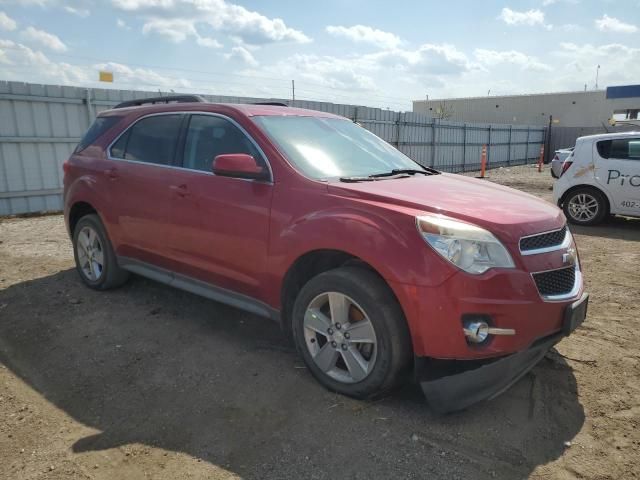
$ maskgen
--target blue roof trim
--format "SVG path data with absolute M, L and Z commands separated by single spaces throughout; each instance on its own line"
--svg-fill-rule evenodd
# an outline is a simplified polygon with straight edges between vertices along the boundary
M 621 86 L 607 87 L 606 92 L 606 98 L 609 99 L 632 98 L 636 97 L 640 97 L 640 85 L 629 85 L 625 86 Z

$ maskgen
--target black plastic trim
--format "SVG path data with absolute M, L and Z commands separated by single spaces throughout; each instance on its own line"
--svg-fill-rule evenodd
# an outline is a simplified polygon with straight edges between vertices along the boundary
M 254 298 L 235 292 L 177 273 L 128 257 L 118 256 L 117 260 L 120 267 L 131 272 L 188 292 L 259 315 L 280 322 L 280 311 Z
M 186 103 L 206 103 L 205 99 L 198 95 L 173 95 L 175 96 L 154 97 L 132 100 L 119 103 L 112 109 L 117 109 L 150 104 Z

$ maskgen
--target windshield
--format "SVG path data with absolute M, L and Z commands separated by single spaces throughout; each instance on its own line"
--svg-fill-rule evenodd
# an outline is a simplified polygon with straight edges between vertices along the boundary
M 375 135 L 347 119 L 294 116 L 257 116 L 252 119 L 261 127 L 280 148 L 290 162 L 306 176 L 316 179 L 336 177 L 366 176 L 389 172 L 398 169 L 416 169 L 423 170 L 421 166 Z

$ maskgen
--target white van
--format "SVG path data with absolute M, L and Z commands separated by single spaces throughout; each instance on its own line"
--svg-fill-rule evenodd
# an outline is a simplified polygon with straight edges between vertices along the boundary
M 626 132 L 611 134 L 593 135 L 578 138 L 573 153 L 565 160 L 560 177 L 553 185 L 554 200 L 563 210 L 568 220 L 572 223 L 582 225 L 593 225 L 600 222 L 609 214 L 618 214 L 628 216 L 640 217 L 640 132 Z

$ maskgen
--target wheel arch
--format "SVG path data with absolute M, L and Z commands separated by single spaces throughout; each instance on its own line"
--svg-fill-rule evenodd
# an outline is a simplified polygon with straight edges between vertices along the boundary
M 287 270 L 284 276 L 280 293 L 281 311 L 281 320 L 282 328 L 287 338 L 292 338 L 292 313 L 295 300 L 299 292 L 309 280 L 322 273 L 337 268 L 347 266 L 354 266 L 369 270 L 377 275 L 385 284 L 397 302 L 407 322 L 403 307 L 392 287 L 375 267 L 355 255 L 336 249 L 315 249 L 302 254 L 295 259 Z
M 607 214 L 611 213 L 611 200 L 606 192 L 600 188 L 594 185 L 590 184 L 579 184 L 571 187 L 564 192 L 560 198 L 558 202 L 558 206 L 562 207 L 565 201 L 571 193 L 581 189 L 587 189 L 594 190 L 601 194 L 606 202 L 606 206 L 605 204 Z
M 73 204 L 69 210 L 68 219 L 68 223 L 69 233 L 72 237 L 76 226 L 79 220 L 83 217 L 90 214 L 95 214 L 100 216 L 97 210 L 91 203 L 84 201 L 78 201 Z

